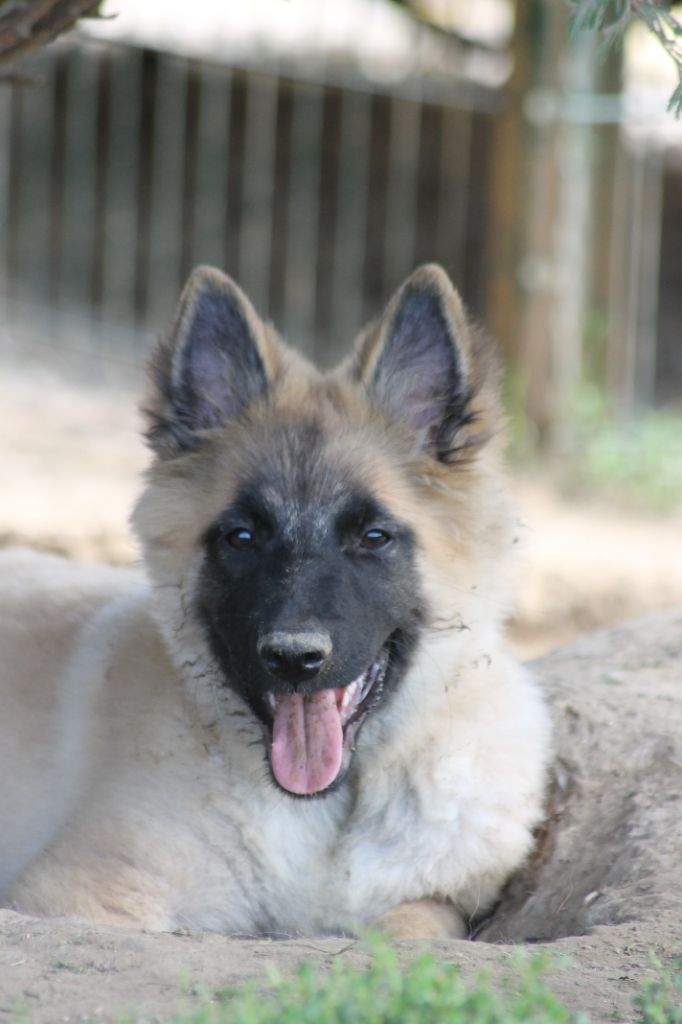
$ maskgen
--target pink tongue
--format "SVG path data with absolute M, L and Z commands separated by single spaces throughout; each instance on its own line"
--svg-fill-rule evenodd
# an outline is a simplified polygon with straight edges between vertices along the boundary
M 271 762 L 274 775 L 278 782 L 284 789 L 299 795 L 309 795 L 323 790 L 332 783 L 340 770 L 342 759 L 343 735 L 335 689 L 325 689 L 306 696 L 296 694 L 278 698 L 274 716 Z

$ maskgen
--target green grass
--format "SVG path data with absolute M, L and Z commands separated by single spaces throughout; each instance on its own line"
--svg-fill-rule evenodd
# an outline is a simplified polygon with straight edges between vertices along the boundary
M 517 465 L 548 470 L 559 486 L 568 494 L 604 498 L 617 504 L 642 511 L 667 514 L 682 507 L 682 413 L 662 410 L 648 410 L 622 423 L 610 414 L 603 391 L 594 383 L 584 382 L 574 400 L 571 418 L 571 449 L 559 456 L 553 456 L 545 463 L 536 446 L 531 428 L 523 413 L 517 385 L 511 377 L 507 384 L 507 403 L 510 410 L 510 456 Z
M 664 411 L 649 411 L 625 423 L 617 423 L 608 415 L 602 395 L 597 388 L 584 387 L 576 404 L 577 444 L 575 457 L 570 461 L 569 471 L 582 486 L 604 492 L 623 501 L 652 511 L 668 512 L 682 505 L 682 415 Z
M 440 963 L 428 952 L 423 952 L 410 966 L 401 966 L 394 950 L 380 942 L 371 942 L 372 960 L 369 969 L 350 968 L 337 961 L 327 971 L 304 962 L 292 978 L 273 975 L 265 991 L 251 983 L 239 989 L 219 992 L 196 1009 L 174 1018 L 171 1024 L 589 1024 L 589 1018 L 562 1005 L 549 988 L 546 979 L 547 969 L 561 967 L 561 961 L 542 954 L 531 957 L 520 955 L 497 985 L 484 975 L 465 979 L 455 964 Z M 655 960 L 656 978 L 646 981 L 635 1001 L 631 1024 L 682 1024 L 682 957 L 671 971 L 666 971 Z
M 682 1024 L 682 956 L 676 960 L 674 971 L 666 971 L 656 959 L 652 957 L 657 976 L 644 982 L 641 992 L 635 999 L 635 1007 L 639 1014 L 640 1024 Z
M 485 977 L 464 979 L 456 965 L 438 962 L 425 951 L 409 966 L 401 967 L 394 951 L 383 945 L 373 944 L 372 964 L 367 970 L 350 969 L 337 962 L 324 972 L 305 962 L 291 978 L 273 977 L 266 993 L 261 992 L 252 984 L 240 990 L 218 993 L 211 1002 L 188 1014 L 175 1018 L 173 1024 L 442 1024 L 578 1024 L 587 1020 L 563 1007 L 549 989 L 544 979 L 547 960 L 541 956 L 521 961 L 509 973 L 509 977 L 497 988 Z

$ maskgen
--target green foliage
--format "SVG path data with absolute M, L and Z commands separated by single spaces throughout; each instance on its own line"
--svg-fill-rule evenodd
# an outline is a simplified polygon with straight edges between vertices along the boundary
M 518 376 L 509 373 L 505 379 L 505 406 L 509 411 L 509 455 L 512 463 L 522 468 L 550 474 L 556 486 L 571 496 L 604 498 L 617 505 L 640 511 L 668 514 L 682 507 L 682 413 L 669 411 L 648 410 L 626 421 L 619 422 L 610 412 L 603 390 L 593 381 L 584 381 L 573 403 L 571 418 L 573 442 L 571 451 L 558 458 L 552 456 L 544 458 L 539 448 L 537 432 L 523 410 L 523 396 Z
M 379 940 L 371 942 L 372 962 L 367 971 L 348 967 L 336 960 L 327 972 L 309 963 L 302 964 L 291 979 L 274 974 L 265 993 L 251 983 L 238 990 L 222 992 L 191 1013 L 174 1018 L 173 1024 L 589 1024 L 588 1018 L 563 1007 L 547 987 L 545 976 L 548 968 L 564 966 L 559 960 L 542 954 L 531 957 L 519 955 L 499 986 L 494 987 L 487 977 L 464 979 L 456 965 L 436 961 L 426 950 L 409 967 L 400 966 L 395 951 Z M 657 977 L 646 981 L 634 1002 L 637 1015 L 632 1024 L 682 1024 L 682 957 L 677 960 L 673 971 L 667 971 L 652 957 Z
M 671 512 L 682 504 L 682 415 L 661 411 L 649 411 L 625 423 L 618 423 L 609 414 L 603 394 L 595 384 L 584 384 L 576 402 L 575 417 L 578 440 L 575 457 L 568 460 L 566 476 L 567 482 L 578 489 L 602 492 L 622 503 L 658 512 Z
M 682 1024 L 682 956 L 675 961 L 675 973 L 665 971 L 656 959 L 652 957 L 657 976 L 643 983 L 641 994 L 635 999 L 635 1006 L 640 1014 L 640 1024 Z
M 324 973 L 310 963 L 302 964 L 293 978 L 273 977 L 265 995 L 251 985 L 240 991 L 221 993 L 213 1003 L 175 1020 L 174 1024 L 442 1024 L 577 1024 L 584 1019 L 562 1007 L 546 986 L 543 976 L 548 963 L 545 958 L 520 959 L 500 989 L 496 990 L 487 979 L 465 980 L 455 964 L 438 963 L 430 953 L 424 952 L 409 966 L 401 967 L 394 951 L 382 944 L 373 943 L 373 960 L 368 970 L 348 969 L 337 961 Z
M 674 64 L 678 77 L 678 84 L 669 100 L 668 107 L 678 118 L 682 113 L 682 25 L 670 9 L 670 4 L 662 3 L 658 0 L 568 0 L 573 10 L 573 30 L 591 30 L 599 32 L 603 41 L 603 49 L 607 50 L 620 41 L 629 24 L 634 20 L 640 20 L 655 37 Z

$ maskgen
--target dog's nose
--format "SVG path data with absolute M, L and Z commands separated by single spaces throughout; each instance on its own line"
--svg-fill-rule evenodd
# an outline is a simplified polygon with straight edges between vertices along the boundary
M 271 674 L 292 684 L 309 680 L 319 673 L 329 659 L 332 651 L 331 638 L 327 632 L 319 631 L 276 631 L 262 637 L 258 644 L 258 653 L 264 665 Z

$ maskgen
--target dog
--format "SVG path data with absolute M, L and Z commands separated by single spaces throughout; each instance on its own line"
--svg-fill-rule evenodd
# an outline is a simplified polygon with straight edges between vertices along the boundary
M 145 415 L 152 462 L 132 520 L 144 556 L 145 572 L 90 566 L 24 550 L 2 554 L 0 770 L 0 889 L 2 905 L 24 912 L 161 930 L 204 929 L 239 935 L 347 934 L 373 925 L 398 938 L 465 936 L 471 919 L 490 910 L 509 876 L 527 858 L 542 813 L 550 740 L 549 716 L 536 682 L 505 652 L 501 628 L 508 608 L 517 521 L 506 494 L 497 365 L 490 343 L 469 322 L 446 272 L 433 264 L 416 270 L 359 338 L 347 362 L 325 375 L 285 345 L 234 282 L 217 269 L 199 267 L 185 286 L 173 328 L 153 357 Z

